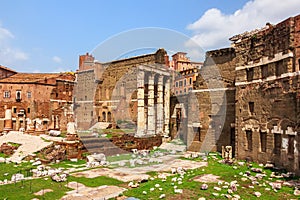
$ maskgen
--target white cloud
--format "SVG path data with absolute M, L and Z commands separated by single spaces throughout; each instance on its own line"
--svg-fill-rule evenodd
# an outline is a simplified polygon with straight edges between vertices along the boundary
M 60 57 L 56 56 L 55 55 L 52 59 L 53 61 L 57 63 L 61 63 L 62 61 L 62 59 Z
M 275 24 L 289 17 L 294 16 L 300 13 L 299 0 L 256 0 L 248 2 L 240 9 L 231 14 L 224 14 L 219 10 L 215 8 L 207 10 L 198 20 L 186 27 L 194 32 L 193 38 L 185 44 L 189 47 L 195 47 L 195 41 L 202 48 L 206 50 L 220 48 L 229 46 L 229 38 L 237 34 L 263 27 L 269 22 Z
M 1 23 L 0 26 L 0 42 L 3 42 L 8 39 L 13 38 L 14 38 L 14 35 L 8 30 L 2 27 L 1 28 Z
M 15 47 L 14 47 L 10 44 L 10 40 L 11 40 L 15 38 L 13 34 L 7 29 L 5 28 L 0 24 L 0 65 L 4 65 L 9 67 L 14 65 L 20 61 L 24 61 L 29 59 L 29 55 L 21 50 Z

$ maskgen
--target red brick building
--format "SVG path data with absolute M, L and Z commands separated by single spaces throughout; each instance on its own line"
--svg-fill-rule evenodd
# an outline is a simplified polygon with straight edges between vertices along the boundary
M 10 72 L 15 74 L 0 80 L 0 90 L 2 95 L 0 95 L 0 131 L 11 130 L 22 130 L 30 132 L 40 131 L 41 133 L 51 129 L 62 130 L 66 130 L 67 123 L 73 116 L 72 101 L 73 89 L 75 77 L 72 73 L 17 73 L 13 71 L 7 70 L 7 75 Z

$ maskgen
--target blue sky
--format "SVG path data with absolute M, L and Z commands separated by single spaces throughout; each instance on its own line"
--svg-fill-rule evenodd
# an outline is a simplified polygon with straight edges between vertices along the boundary
M 283 2 L 279 0 L 179 0 L 118 0 L 105 1 L 99 0 L 82 1 L 60 0 L 31 0 L 25 1 L 19 0 L 1 1 L 0 24 L 0 64 L 11 68 L 17 71 L 32 72 L 45 72 L 76 71 L 78 64 L 78 56 L 87 52 L 91 52 L 100 44 L 126 32 L 147 27 L 154 27 L 166 29 L 177 34 L 182 34 L 186 36 L 187 40 L 185 45 L 195 48 L 195 45 L 191 45 L 188 41 L 191 37 L 202 48 L 206 50 L 224 47 L 229 45 L 228 37 L 241 32 L 264 26 L 267 22 L 276 23 L 288 17 L 300 14 L 298 0 L 287 0 Z M 118 45 L 125 47 L 130 43 L 134 43 L 134 33 L 130 39 L 121 41 Z M 149 43 L 156 40 L 157 35 L 148 36 Z M 105 60 L 105 56 L 101 58 L 96 56 L 100 61 Z M 164 41 L 160 47 L 164 47 Z M 113 53 L 116 49 L 110 49 Z

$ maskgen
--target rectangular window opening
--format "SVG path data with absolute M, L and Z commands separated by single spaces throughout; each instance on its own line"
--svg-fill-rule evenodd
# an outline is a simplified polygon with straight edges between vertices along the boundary
M 260 132 L 260 138 L 261 152 L 266 152 L 267 140 L 267 133 L 265 132 Z
M 251 68 L 247 68 L 247 81 L 252 81 L 254 76 L 254 68 L 253 67 Z
M 254 112 L 254 102 L 249 102 L 249 110 L 252 115 Z
M 294 156 L 294 146 L 295 136 L 293 135 L 289 135 L 288 138 L 288 155 L 290 156 Z
M 275 154 L 279 155 L 280 153 L 281 148 L 281 144 L 282 140 L 281 142 L 282 138 L 281 140 L 281 134 L 274 134 L 274 154 Z
M 253 146 L 252 137 L 252 131 L 251 130 L 247 130 L 246 133 L 247 143 L 247 147 L 248 151 L 252 151 L 252 144 Z

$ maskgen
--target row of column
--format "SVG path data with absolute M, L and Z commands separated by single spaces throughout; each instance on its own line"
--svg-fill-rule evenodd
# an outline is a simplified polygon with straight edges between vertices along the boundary
M 155 99 L 154 92 L 155 77 L 156 73 L 150 72 L 148 83 L 148 109 L 145 113 L 145 102 L 144 104 L 145 96 L 145 81 L 144 83 L 145 75 L 145 71 L 138 71 L 137 80 L 138 85 L 137 98 L 138 103 L 137 124 L 137 137 L 141 137 L 161 133 L 165 136 L 169 136 L 169 112 L 170 90 L 170 82 L 168 78 L 165 84 L 165 91 L 163 90 L 164 76 L 159 74 L 157 85 L 157 102 L 155 110 Z

